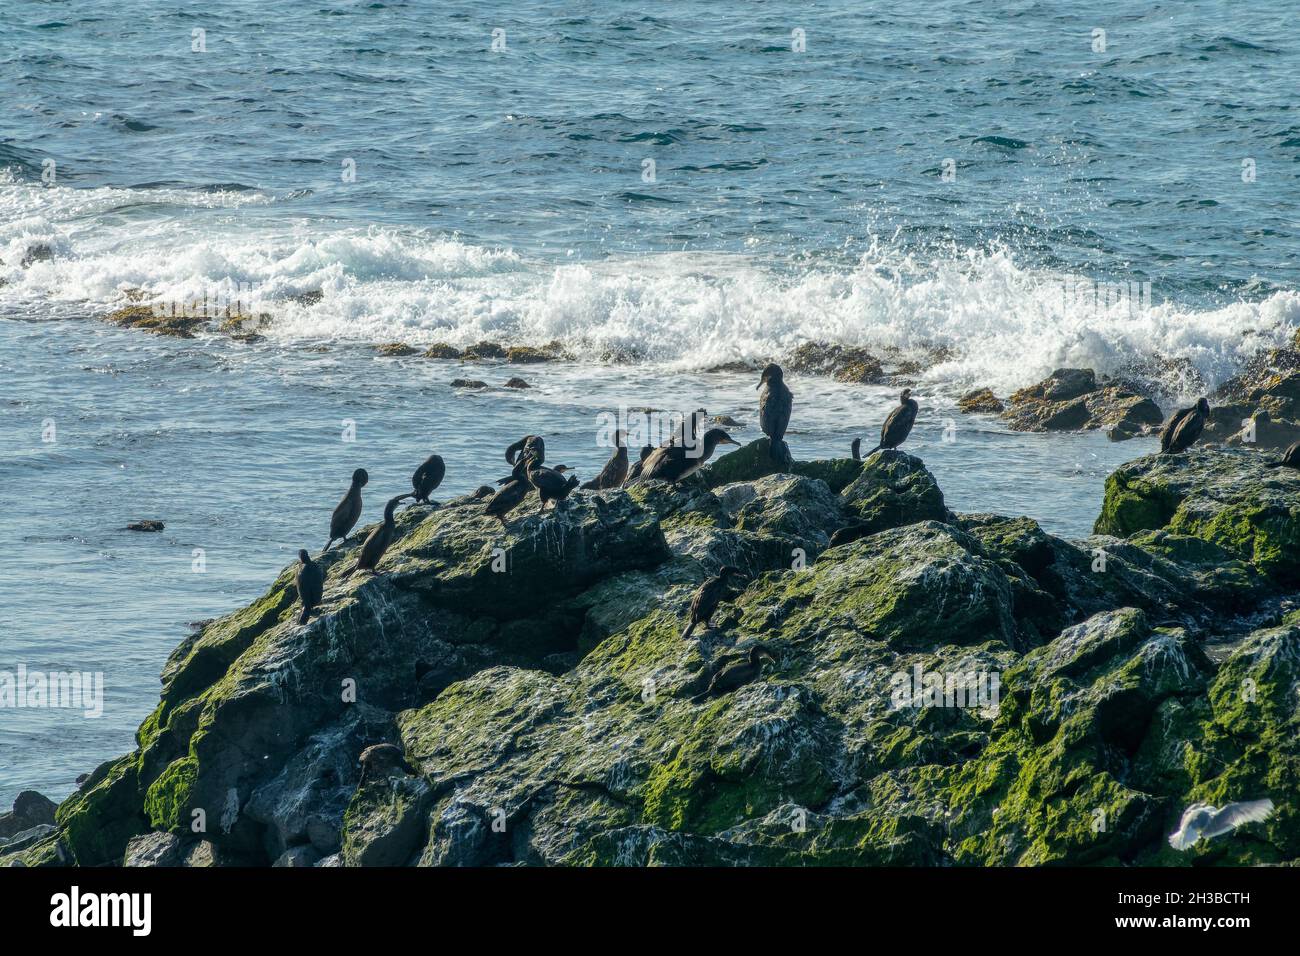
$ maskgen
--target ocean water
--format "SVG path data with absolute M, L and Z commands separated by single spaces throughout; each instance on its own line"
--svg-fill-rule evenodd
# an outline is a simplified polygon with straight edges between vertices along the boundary
M 54 709 L 0 709 L 0 804 L 25 787 L 63 797 L 76 775 L 131 747 L 133 730 L 156 703 L 158 668 L 192 622 L 227 612 L 259 594 L 299 548 L 323 546 L 329 514 L 355 466 L 369 469 L 366 522 L 433 449 L 448 459 L 447 497 L 504 474 L 501 448 L 527 430 L 546 434 L 550 456 L 590 476 L 609 453 L 595 444 L 598 413 L 636 405 L 705 409 L 739 419 L 738 440 L 754 437 L 754 375 L 709 370 L 781 355 L 805 340 L 864 345 L 925 363 L 915 385 L 924 409 L 909 447 L 934 470 L 953 509 L 1028 514 L 1067 538 L 1089 532 L 1108 471 L 1154 446 L 1149 439 L 1112 445 L 1101 434 L 1015 435 L 993 418 L 959 416 L 952 402 L 973 385 L 1005 393 L 1069 364 L 1115 373 L 1165 368 L 1166 407 L 1213 388 L 1259 349 L 1290 340 L 1300 323 L 1300 109 L 1294 105 L 1300 61 L 1290 4 L 1269 0 L 1230 13 L 1221 3 L 1082 4 L 934 2 L 912 12 L 866 3 L 685 2 L 653 8 L 615 1 L 583 13 L 544 3 L 180 3 L 6 0 L 0 21 L 0 482 L 0 669 L 103 671 L 104 716 Z M 97 320 L 139 287 L 168 302 L 228 296 L 275 317 L 261 342 L 161 339 Z M 873 436 L 898 389 L 791 376 L 797 404 L 789 441 L 799 457 L 843 453 L 854 435 Z M 564 341 L 574 360 L 527 368 L 378 357 L 378 342 L 470 344 L 485 338 L 517 345 Z M 165 520 L 161 535 L 121 530 L 141 517 Z M 456 376 L 487 380 L 485 392 L 452 390 Z M 519 392 L 499 387 L 513 373 L 535 386 Z M 38 244 L 54 257 L 21 265 Z M 287 297 L 320 290 L 314 306 Z

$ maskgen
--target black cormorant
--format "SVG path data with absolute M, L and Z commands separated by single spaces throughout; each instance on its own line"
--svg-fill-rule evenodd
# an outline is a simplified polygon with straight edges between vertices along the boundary
M 918 403 L 911 397 L 911 390 L 906 388 L 901 392 L 899 405 L 891 411 L 882 427 L 880 443 L 868 453 L 866 458 L 880 450 L 897 448 L 910 434 L 918 412 Z
M 729 597 L 729 582 L 731 577 L 740 573 L 738 568 L 731 566 L 723 566 L 717 574 L 705 580 L 694 594 L 690 607 L 689 622 L 680 638 L 684 640 L 690 637 L 697 625 L 703 624 L 706 629 L 711 629 L 711 619 L 721 602 Z
M 540 465 L 544 463 L 545 457 L 545 446 L 542 437 L 534 435 L 528 435 L 507 447 L 505 454 L 506 461 L 512 465 L 516 464 L 522 451 L 525 457 L 531 457 L 536 464 Z
M 763 660 L 775 663 L 775 658 L 765 645 L 756 642 L 751 648 L 746 658 L 726 665 L 713 676 L 706 690 L 695 699 L 731 692 L 751 682 L 761 676 Z
M 579 487 L 585 490 L 606 490 L 620 487 L 628 475 L 629 466 L 628 451 L 626 445 L 626 433 L 620 430 L 616 434 L 616 450 L 597 476 Z
M 793 401 L 792 393 L 784 381 L 782 368 L 776 364 L 769 364 L 763 369 L 758 387 L 761 391 L 759 398 L 759 419 L 762 432 L 769 437 L 772 459 L 787 465 L 792 459 L 784 438 L 791 416 Z
M 527 472 L 527 480 L 538 492 L 541 501 L 538 511 L 544 510 L 547 504 L 564 500 L 572 490 L 578 486 L 577 475 L 571 475 L 566 478 L 564 473 L 569 469 L 564 465 L 559 465 L 554 468 L 532 467 Z
M 484 511 L 485 515 L 497 518 L 504 527 L 506 523 L 506 515 L 523 501 L 533 489 L 527 478 L 527 472 L 530 460 L 527 456 L 517 458 L 512 476 L 504 480 L 500 488 L 489 500 Z
M 1176 454 L 1187 450 L 1200 436 L 1209 414 L 1209 403 L 1203 396 L 1193 407 L 1181 410 L 1169 421 L 1161 435 L 1161 454 Z
M 655 449 L 655 445 L 647 444 L 640 449 L 638 461 L 632 465 L 624 482 L 624 486 L 630 485 L 641 475 L 646 460 Z
M 368 471 L 358 468 L 353 474 L 349 489 L 334 510 L 330 521 L 330 538 L 324 550 L 328 550 L 336 540 L 343 540 L 356 524 L 362 514 L 362 502 L 361 489 L 368 481 Z
M 389 500 L 386 505 L 382 524 L 368 535 L 363 544 L 353 571 L 368 570 L 373 573 L 392 541 L 395 533 L 394 511 L 398 503 L 405 499 L 406 495 L 400 495 Z
M 428 504 L 430 495 L 441 483 L 445 475 L 445 464 L 443 458 L 436 454 L 432 454 L 416 470 L 412 476 L 413 493 L 406 497 L 413 497 L 416 503 Z
M 702 448 L 698 446 L 691 448 L 675 445 L 665 446 L 654 450 L 644 463 L 641 474 L 634 479 L 629 479 L 629 486 L 648 480 L 659 480 L 676 483 L 695 473 L 709 460 L 719 444 L 740 445 L 722 429 L 714 428 L 705 432 L 701 440 Z
M 299 620 L 299 624 L 306 624 L 312 611 L 319 605 L 323 597 L 324 573 L 320 566 L 312 560 L 306 549 L 300 549 L 298 556 L 300 564 L 296 574 L 296 585 L 302 608 Z

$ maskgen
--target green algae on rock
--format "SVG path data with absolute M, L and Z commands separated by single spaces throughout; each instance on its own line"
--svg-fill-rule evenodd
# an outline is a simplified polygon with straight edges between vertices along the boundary
M 1262 456 L 1194 448 L 1186 454 L 1147 456 L 1121 467 L 1108 478 L 1102 510 L 1094 529 L 1099 533 L 1122 537 L 1148 530 L 1164 529 L 1215 544 L 1284 585 L 1300 584 L 1300 476 L 1290 469 L 1268 469 Z
M 760 438 L 680 484 L 575 494 L 553 513 L 520 515 L 503 527 L 469 499 L 400 514 L 382 578 L 346 578 L 359 536 L 321 558 L 327 582 L 318 618 L 297 625 L 292 566 L 255 603 L 207 625 L 177 646 L 163 673 L 162 701 L 137 732 L 137 751 L 102 766 L 56 812 L 57 831 L 13 853 L 0 848 L 0 865 L 817 865 L 1268 864 L 1300 858 L 1300 816 L 1283 798 L 1300 784 L 1300 618 L 1284 588 L 1296 578 L 1291 507 L 1300 507 L 1300 480 L 1245 454 L 1205 452 L 1135 461 L 1111 476 L 1097 536 L 1074 544 L 1045 533 L 1031 518 L 953 514 L 921 460 L 899 451 L 777 470 Z M 1186 805 L 1270 795 L 1281 805 L 1270 820 L 1179 855 L 1163 839 Z M 743 569 L 739 592 L 690 640 L 680 638 L 693 589 L 725 563 Z M 728 694 L 706 695 L 712 675 L 760 642 L 775 659 L 760 676 Z M 357 754 L 375 742 L 397 743 L 418 773 L 358 782 Z M 863 538 L 832 548 L 829 536 L 843 525 L 866 525 Z

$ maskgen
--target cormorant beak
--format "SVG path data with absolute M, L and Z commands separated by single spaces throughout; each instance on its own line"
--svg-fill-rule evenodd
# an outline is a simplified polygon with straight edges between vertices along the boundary
M 734 445 L 739 447 L 741 444 L 733 439 L 728 438 L 724 439 L 722 443 L 727 444 Z

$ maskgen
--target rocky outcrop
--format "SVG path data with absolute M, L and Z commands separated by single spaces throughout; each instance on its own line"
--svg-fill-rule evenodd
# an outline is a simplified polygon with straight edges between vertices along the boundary
M 875 384 L 885 381 L 885 373 L 880 359 L 864 348 L 809 342 L 799 346 L 784 360 L 789 371 L 804 374 L 826 375 L 850 384 Z
M 398 536 L 375 577 L 347 577 L 360 535 L 321 559 L 328 576 L 319 618 L 297 625 L 292 567 L 257 602 L 207 626 L 176 648 L 164 672 L 161 705 L 138 731 L 136 752 L 103 765 L 57 810 L 57 829 L 12 853 L 0 848 L 0 864 L 173 865 L 953 865 L 1269 863 L 1300 859 L 1300 816 L 1289 800 L 1300 780 L 1300 613 L 1292 613 L 1291 503 L 1300 510 L 1300 483 L 1239 452 L 1141 459 L 1112 475 L 1096 536 L 1074 544 L 1047 534 L 1030 518 L 953 514 L 921 460 L 894 450 L 857 462 L 795 462 L 794 474 L 777 472 L 758 441 L 718 460 L 678 488 L 651 481 L 628 491 L 577 492 L 552 514 L 524 509 L 503 528 L 471 500 L 399 513 Z M 1178 854 L 1164 841 L 1187 803 L 1265 797 L 1279 805 L 1271 819 Z M 681 636 L 693 590 L 724 563 L 743 570 L 736 595 L 686 641 Z M 709 692 L 714 675 L 761 643 L 772 655 L 762 672 L 727 692 Z M 408 764 L 359 780 L 358 753 L 379 741 L 400 745 Z M 853 540 L 832 546 L 831 537 L 848 526 Z
M 1111 440 L 1122 440 L 1159 428 L 1165 416 L 1151 398 L 1136 393 L 1123 383 L 1105 382 L 1099 384 L 1092 369 L 1057 369 L 1048 379 L 1011 395 L 1002 416 L 1012 430 L 1036 432 L 1106 428 Z
M 966 393 L 958 400 L 957 405 L 960 411 L 969 414 L 977 413 L 998 414 L 1005 410 L 1005 404 L 995 396 L 991 389 L 986 387 L 973 390 Z
M 1125 536 L 1160 529 L 1218 549 L 1217 562 L 1226 557 L 1247 563 L 1283 586 L 1300 584 L 1300 475 L 1291 469 L 1267 469 L 1262 455 L 1195 449 L 1190 453 L 1143 457 L 1121 468 L 1108 477 L 1104 502 L 1095 530 L 1102 534 Z
M 51 836 L 54 831 L 56 805 L 42 794 L 31 790 L 19 792 L 11 810 L 0 814 L 0 854 L 16 854 Z

